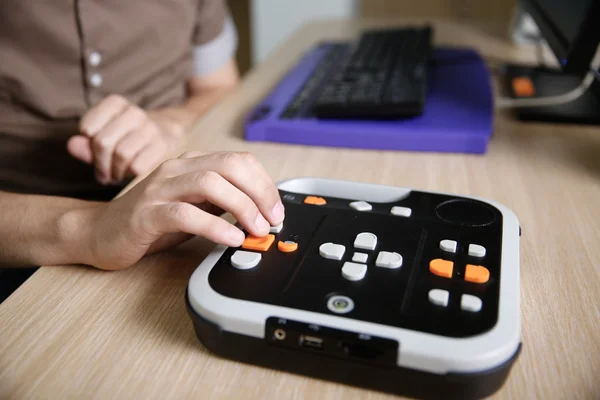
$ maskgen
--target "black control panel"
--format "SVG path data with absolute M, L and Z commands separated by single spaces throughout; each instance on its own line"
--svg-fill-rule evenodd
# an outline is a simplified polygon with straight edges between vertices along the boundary
M 286 218 L 280 231 L 272 234 L 274 238 L 266 249 L 244 248 L 228 248 L 209 274 L 209 283 L 214 290 L 224 296 L 260 303 L 320 313 L 451 337 L 468 337 L 486 332 L 495 326 L 498 318 L 503 221 L 501 212 L 484 202 L 416 191 L 396 203 L 358 203 L 361 199 L 352 200 L 280 191 L 286 210 Z M 254 266 L 244 269 L 233 266 L 236 252 L 260 253 L 260 261 Z M 339 258 L 323 256 L 323 245 L 328 243 L 344 247 L 343 253 Z M 364 233 L 377 239 L 372 249 L 355 247 L 357 236 Z M 401 265 L 381 266 L 382 252 L 401 257 Z M 275 330 L 282 327 L 270 321 L 268 335 L 274 343 L 285 342 L 276 339 Z M 285 335 L 308 335 L 304 328 L 298 328 Z M 300 337 L 294 337 L 293 343 L 299 343 Z

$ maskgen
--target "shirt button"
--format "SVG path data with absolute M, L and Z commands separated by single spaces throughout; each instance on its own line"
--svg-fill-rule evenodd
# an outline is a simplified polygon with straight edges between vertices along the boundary
M 100 53 L 96 52 L 93 52 L 89 55 L 88 60 L 90 65 L 94 67 L 96 67 L 101 64 L 102 58 L 102 57 Z
M 102 84 L 102 80 L 103 80 L 101 75 L 96 73 L 91 75 L 89 80 L 91 85 L 94 87 L 100 87 Z

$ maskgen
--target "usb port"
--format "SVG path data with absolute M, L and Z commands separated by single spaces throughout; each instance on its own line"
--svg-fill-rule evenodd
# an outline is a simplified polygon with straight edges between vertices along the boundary
M 300 338 L 300 346 L 307 347 L 315 349 L 319 349 L 319 350 L 324 348 L 323 343 L 323 339 L 318 337 L 305 335 L 301 335 Z

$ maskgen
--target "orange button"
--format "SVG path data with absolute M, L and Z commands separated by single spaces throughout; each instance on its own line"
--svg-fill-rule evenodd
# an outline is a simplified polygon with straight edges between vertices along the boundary
M 284 242 L 279 240 L 278 245 L 278 249 L 282 252 L 292 252 L 296 251 L 298 247 L 298 243 L 290 241 Z
M 532 80 L 528 77 L 517 77 L 513 79 L 512 84 L 513 90 L 516 96 L 521 97 L 532 97 L 535 93 L 535 89 Z
M 453 268 L 453 262 L 441 259 L 435 259 L 430 262 L 429 270 L 434 274 L 443 277 L 448 278 L 452 278 Z
M 275 236 L 271 234 L 264 237 L 258 237 L 248 236 L 242 244 L 242 248 L 251 250 L 262 251 L 267 251 L 275 240 Z
M 305 204 L 319 205 L 323 205 L 327 204 L 326 200 L 324 198 L 313 196 L 307 196 L 304 201 Z
M 489 279 L 490 274 L 488 269 L 482 266 L 474 265 L 466 265 L 465 276 L 465 280 L 469 282 L 478 283 L 486 283 Z

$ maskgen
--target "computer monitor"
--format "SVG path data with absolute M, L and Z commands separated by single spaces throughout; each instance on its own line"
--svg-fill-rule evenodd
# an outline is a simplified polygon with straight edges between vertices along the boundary
M 560 63 L 559 69 L 542 66 L 534 67 L 524 65 L 508 64 L 505 69 L 505 86 L 509 92 L 509 100 L 500 102 L 503 107 L 513 108 L 517 117 L 522 120 L 561 123 L 578 123 L 600 125 L 600 80 L 597 75 L 592 73 L 591 67 L 598 68 L 596 56 L 600 42 L 600 0 L 520 0 L 524 10 L 531 16 L 539 28 L 541 34 Z M 527 87 L 516 84 L 526 83 L 529 91 L 520 90 Z
M 596 53 L 600 39 L 600 0 L 521 0 L 523 7 L 531 16 L 538 26 L 542 35 L 559 61 L 564 72 L 576 75 L 584 75 L 588 73 L 591 61 Z

